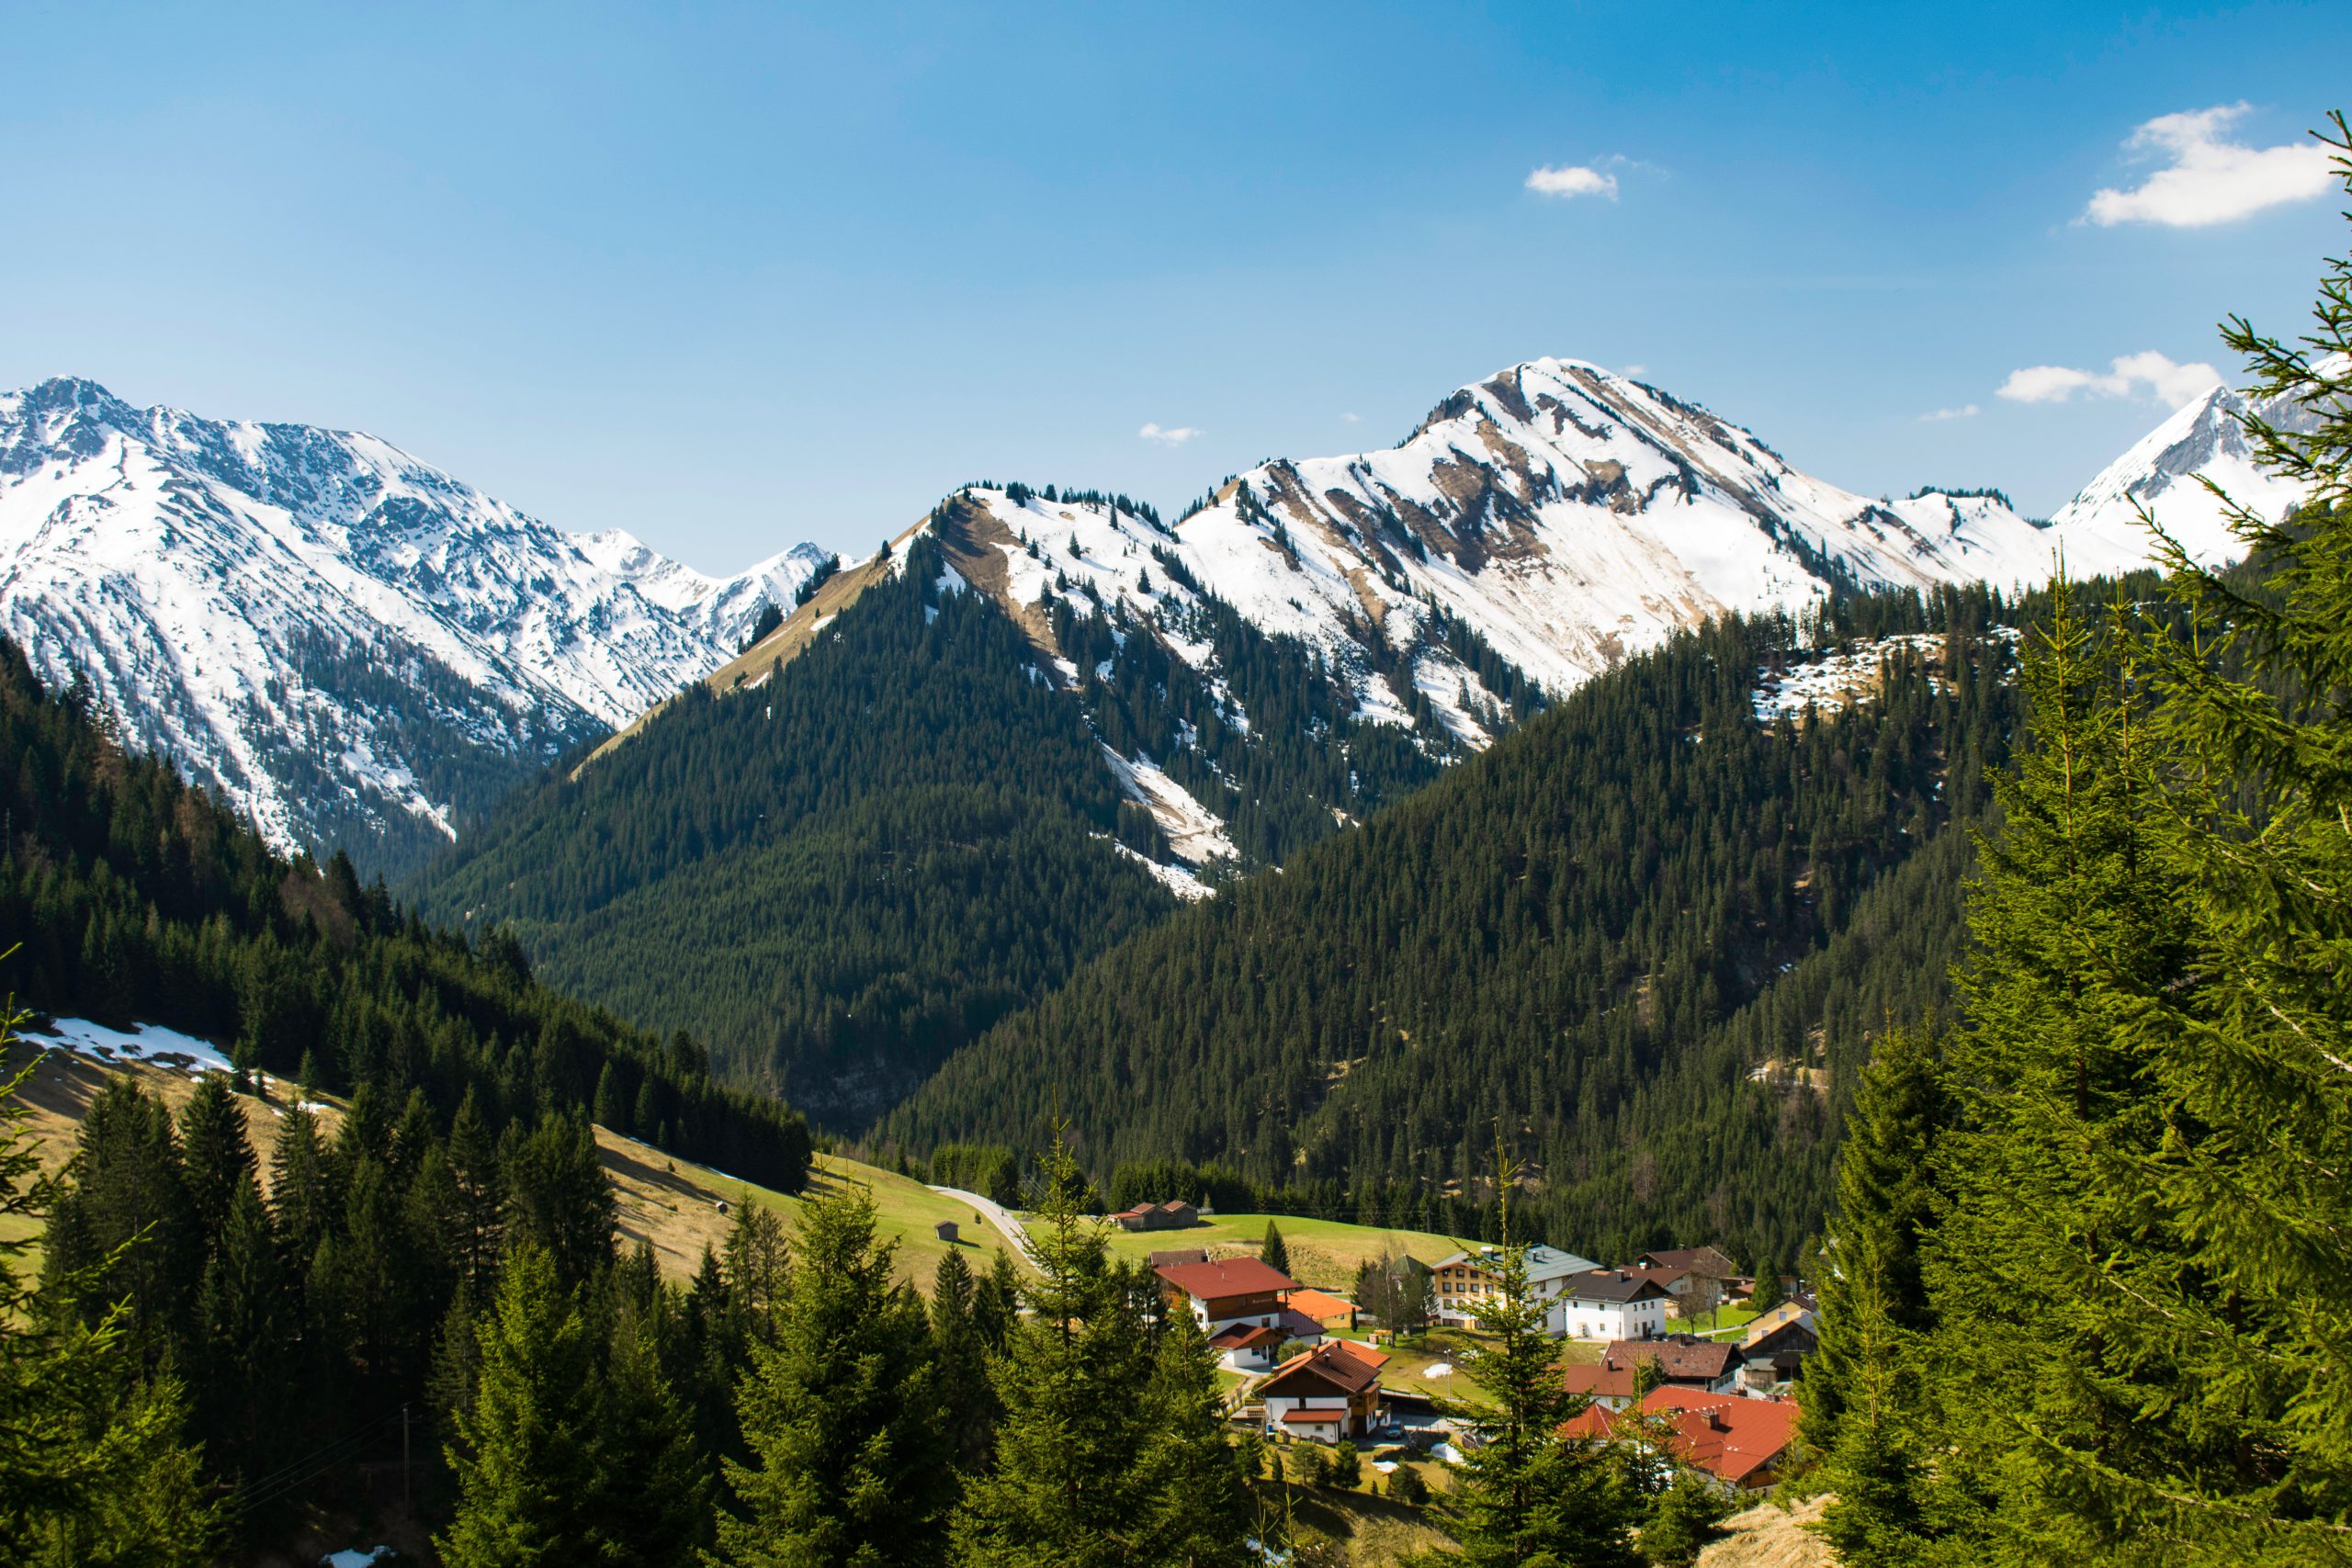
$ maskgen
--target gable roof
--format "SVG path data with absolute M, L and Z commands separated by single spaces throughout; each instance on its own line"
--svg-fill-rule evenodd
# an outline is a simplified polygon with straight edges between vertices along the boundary
M 1230 1325 L 1209 1338 L 1208 1344 L 1221 1350 L 1255 1348 L 1261 1345 L 1278 1345 L 1285 1337 L 1283 1330 L 1273 1326 L 1250 1324 L 1245 1322 Z
M 1208 1261 L 1160 1266 L 1154 1272 L 1169 1285 L 1200 1301 L 1267 1292 L 1286 1292 L 1299 1288 L 1298 1282 L 1258 1258 L 1246 1257 Z
M 1332 1340 L 1294 1357 L 1272 1372 L 1256 1391 L 1260 1398 L 1281 1396 L 1284 1384 L 1302 1385 L 1322 1382 L 1351 1397 L 1376 1384 L 1378 1370 L 1387 1358 L 1369 1351 L 1349 1341 Z
M 1703 1246 L 1699 1247 L 1653 1250 L 1641 1254 L 1637 1261 L 1646 1268 L 1677 1269 L 1717 1278 L 1727 1278 L 1736 1275 L 1737 1271 L 1731 1259 L 1714 1246 Z
M 1753 1346 L 1778 1330 L 1792 1324 L 1802 1323 L 1810 1327 L 1814 1318 L 1813 1313 L 1807 1304 L 1790 1300 L 1754 1319 L 1748 1324 L 1743 1340 L 1744 1345 Z
M 1610 1303 L 1626 1303 L 1668 1296 L 1668 1292 L 1645 1273 L 1622 1269 L 1594 1269 L 1567 1279 L 1563 1292 L 1572 1298 Z
M 1311 1288 L 1302 1288 L 1292 1292 L 1288 1300 L 1289 1306 L 1313 1318 L 1336 1316 L 1354 1310 L 1354 1303 L 1340 1296 Z
M 1634 1394 L 1636 1369 L 1645 1362 L 1657 1361 L 1668 1382 L 1704 1384 L 1718 1381 L 1741 1362 L 1738 1347 L 1679 1335 L 1657 1340 L 1612 1340 L 1598 1363 L 1570 1366 L 1563 1371 L 1565 1390 L 1595 1398 L 1631 1399 Z
M 1789 1446 L 1799 1408 L 1792 1402 L 1716 1394 L 1669 1384 L 1651 1391 L 1635 1407 L 1645 1415 L 1665 1415 L 1671 1419 L 1676 1432 L 1675 1448 L 1680 1459 L 1736 1486 L 1776 1461 Z M 1622 1415 L 1595 1404 L 1566 1423 L 1564 1429 L 1570 1437 L 1606 1438 L 1614 1434 Z
M 1598 1266 L 1591 1259 L 1546 1246 L 1534 1245 L 1525 1248 L 1529 1283 L 1536 1283 L 1595 1269 Z M 1439 1260 L 1432 1268 L 1466 1265 L 1492 1275 L 1500 1268 L 1499 1249 L 1482 1248 L 1476 1252 L 1459 1250 Z
M 1155 1250 L 1148 1254 L 1148 1265 L 1156 1270 L 1162 1267 L 1209 1261 L 1205 1248 L 1194 1248 Z

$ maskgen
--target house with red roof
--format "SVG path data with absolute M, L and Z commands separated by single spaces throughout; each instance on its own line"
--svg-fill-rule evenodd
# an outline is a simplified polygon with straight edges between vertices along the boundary
M 1735 1494 L 1760 1491 L 1776 1484 L 1788 1458 L 1799 1409 L 1792 1401 L 1755 1399 L 1668 1384 L 1650 1391 L 1634 1409 L 1638 1415 L 1663 1418 L 1677 1459 L 1713 1478 L 1723 1488 Z M 1566 1434 L 1598 1441 L 1617 1440 L 1634 1428 L 1631 1414 L 1594 1404 L 1566 1424 Z
M 1685 1335 L 1677 1335 L 1650 1339 L 1612 1340 L 1596 1364 L 1570 1366 L 1563 1371 L 1564 1384 L 1568 1393 L 1587 1395 L 1595 1404 L 1620 1411 L 1636 1401 L 1639 1369 L 1655 1362 L 1660 1384 L 1689 1387 L 1706 1393 L 1739 1393 L 1743 1357 L 1738 1346 Z
M 1223 1330 L 1238 1325 L 1282 1329 L 1283 1338 L 1320 1339 L 1324 1334 L 1319 1324 L 1288 1309 L 1287 1296 L 1302 1288 L 1296 1280 L 1253 1257 L 1240 1257 L 1199 1262 L 1162 1265 L 1154 1269 L 1170 1310 L 1189 1311 L 1205 1336 L 1214 1341 Z
M 1197 1206 L 1182 1200 L 1171 1200 L 1160 1203 L 1141 1205 L 1110 1215 L 1111 1222 L 1125 1232 L 1137 1232 L 1188 1228 L 1199 1223 Z
M 1333 1339 L 1295 1355 L 1272 1372 L 1256 1390 L 1263 1404 L 1268 1432 L 1329 1443 L 1368 1436 L 1378 1423 L 1383 1394 L 1377 1376 L 1390 1357 L 1354 1341 Z

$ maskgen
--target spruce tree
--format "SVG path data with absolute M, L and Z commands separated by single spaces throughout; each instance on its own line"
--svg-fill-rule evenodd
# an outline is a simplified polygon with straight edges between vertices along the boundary
M 248 1138 L 243 1111 L 225 1074 L 207 1073 L 179 1117 L 183 1166 L 202 1255 L 209 1256 L 219 1243 L 240 1188 L 257 1172 L 256 1161 Z
M 1258 1559 L 1245 1545 L 1251 1517 L 1251 1467 L 1242 1450 L 1226 1438 L 1222 1393 L 1216 1373 L 1214 1354 L 1189 1312 L 1173 1312 L 1162 1324 L 1146 1400 L 1147 1430 L 1134 1472 L 1133 1492 L 1147 1516 L 1143 1522 L 1152 1561 L 1189 1568 L 1240 1567 Z
M 287 1107 L 271 1156 L 269 1201 L 274 1226 L 289 1266 L 298 1271 L 306 1271 L 328 1229 L 336 1202 L 328 1185 L 324 1156 L 314 1115 L 300 1104 Z
M 477 1326 L 479 1380 L 470 1407 L 456 1411 L 455 1439 L 446 1447 L 458 1493 L 454 1518 L 435 1543 L 449 1568 L 564 1568 L 592 1557 L 600 1529 L 596 1424 L 598 1399 L 596 1356 L 576 1302 L 560 1284 L 554 1258 L 544 1247 L 526 1243 L 508 1255 L 495 1299 Z
M 1474 1416 L 1482 1442 L 1469 1450 L 1458 1493 L 1464 1561 L 1475 1568 L 1628 1568 L 1640 1561 L 1630 1542 L 1637 1505 L 1616 1458 L 1605 1446 L 1567 1438 L 1562 1427 L 1589 1402 L 1565 1391 L 1557 1343 L 1545 1333 L 1546 1303 L 1529 1283 L 1526 1248 L 1510 1241 L 1509 1197 L 1515 1170 L 1504 1165 L 1498 1179 L 1501 1250 L 1495 1266 L 1497 1291 L 1481 1307 L 1480 1323 L 1493 1341 L 1469 1372 L 1488 1401 Z
M 126 1332 L 126 1311 L 119 1303 L 85 1312 L 81 1303 L 98 1299 L 119 1258 L 102 1254 L 76 1272 L 49 1268 L 45 1290 L 36 1293 L 18 1276 L 19 1262 L 42 1235 L 13 1224 L 0 1232 L 0 1560 L 44 1568 L 141 1563 L 191 1568 L 209 1561 L 222 1531 L 220 1506 L 205 1488 L 198 1453 L 183 1440 L 188 1416 L 185 1394 L 171 1375 L 145 1376 Z M 58 1182 L 44 1176 L 19 1094 L 41 1061 L 39 1055 L 0 1077 L 0 1218 L 38 1225 L 58 1196 Z M 13 1056 L 23 1016 L 0 1009 L 0 1061 Z
M 1201 1417 L 1213 1382 L 1204 1341 L 1171 1323 L 1156 1353 L 1151 1329 L 1163 1309 L 1150 1278 L 1112 1260 L 1103 1231 L 1080 1207 L 1085 1182 L 1059 1137 L 1041 1171 L 1042 1198 L 1034 1226 L 1039 1275 L 1025 1292 L 1032 1314 L 1009 1327 L 1005 1354 L 992 1369 L 1002 1408 L 992 1470 L 971 1480 L 953 1524 L 954 1559 L 973 1568 L 1136 1568 L 1188 1561 L 1221 1561 L 1225 1545 L 1238 1547 L 1242 1527 L 1227 1513 L 1226 1474 L 1238 1488 L 1242 1478 L 1220 1431 Z
M 219 1245 L 206 1266 L 198 1301 L 199 1354 L 191 1364 L 198 1380 L 198 1413 L 214 1446 L 213 1463 L 258 1474 L 279 1450 L 283 1403 L 292 1388 L 288 1377 L 299 1323 L 285 1265 L 256 1184 L 249 1173 L 235 1190 Z
M 1274 1221 L 1269 1218 L 1261 1247 L 1261 1259 L 1270 1267 L 1286 1275 L 1290 1272 L 1290 1262 L 1286 1243 Z
M 1896 1565 L 1917 1560 L 1926 1527 L 1920 1494 L 1925 1454 L 1917 1440 L 1926 1382 L 1934 1371 L 1922 1348 L 1935 1319 L 1921 1273 L 1920 1256 L 1947 1201 L 1934 1175 L 1938 1141 L 1954 1116 L 1939 1039 L 1927 1032 L 1897 1029 L 1880 1039 L 1849 1115 L 1838 1170 L 1838 1207 L 1824 1261 L 1816 1267 L 1818 1347 L 1802 1370 L 1800 1436 L 1806 1450 L 1824 1465 L 1816 1484 L 1835 1494 L 1822 1532 L 1846 1561 Z
M 651 1568 L 685 1568 L 698 1560 L 697 1547 L 707 1543 L 711 1525 L 709 1480 L 695 1440 L 692 1418 L 665 1379 L 661 1366 L 657 1324 L 660 1285 L 653 1301 L 623 1303 L 612 1330 L 607 1359 L 601 1376 L 594 1437 L 600 1489 L 593 1523 L 598 1562 Z
M 464 1281 L 479 1299 L 487 1299 L 497 1258 L 503 1250 L 503 1219 L 495 1144 L 481 1117 L 475 1091 L 469 1085 L 452 1121 L 447 1145 L 447 1158 L 455 1190 L 454 1202 L 445 1221 L 449 1232 L 451 1254 Z
M 937 1269 L 930 1304 L 931 1343 L 944 1418 L 952 1437 L 958 1467 L 968 1472 L 982 1468 L 988 1457 L 996 1414 L 995 1395 L 988 1376 L 989 1348 L 975 1316 L 978 1288 L 961 1247 L 950 1249 Z
M 952 1458 L 922 1303 L 893 1279 L 894 1246 L 876 1243 L 874 1204 L 861 1191 L 845 1188 L 808 1204 L 796 1231 L 797 1274 L 772 1345 L 759 1345 L 738 1396 L 738 1414 L 750 1461 L 724 1465 L 738 1511 L 719 1520 L 717 1562 L 752 1568 L 905 1568 L 937 1561 L 956 1490 Z

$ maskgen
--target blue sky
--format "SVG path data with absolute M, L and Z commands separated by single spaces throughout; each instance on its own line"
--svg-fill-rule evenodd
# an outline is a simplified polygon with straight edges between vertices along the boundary
M 2226 311 L 2298 331 L 2324 255 L 2345 249 L 2341 205 L 2280 148 L 2351 95 L 2352 6 L 2222 8 L 1531 6 L 427 7 L 7 6 L 0 99 L 10 190 L 0 229 L 0 384 L 84 373 L 137 402 L 368 429 L 565 528 L 623 526 L 707 570 L 731 570 L 802 537 L 862 551 L 962 480 L 988 477 L 1125 490 L 1172 510 L 1223 475 L 1271 455 L 1324 455 L 1392 444 L 1453 386 L 1541 353 L 1626 367 L 1752 427 L 1802 468 L 1865 491 L 1994 483 L 2043 514 L 2163 415 L 2181 363 L 2226 365 L 2212 327 Z

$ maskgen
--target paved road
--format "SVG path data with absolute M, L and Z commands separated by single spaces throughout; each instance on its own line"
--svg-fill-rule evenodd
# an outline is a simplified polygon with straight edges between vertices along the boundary
M 1037 1254 L 1023 1227 L 1011 1213 L 989 1199 L 970 1191 L 941 1186 L 932 1186 L 929 1190 L 967 1204 L 989 1219 L 1033 1265 L 1037 1263 Z

